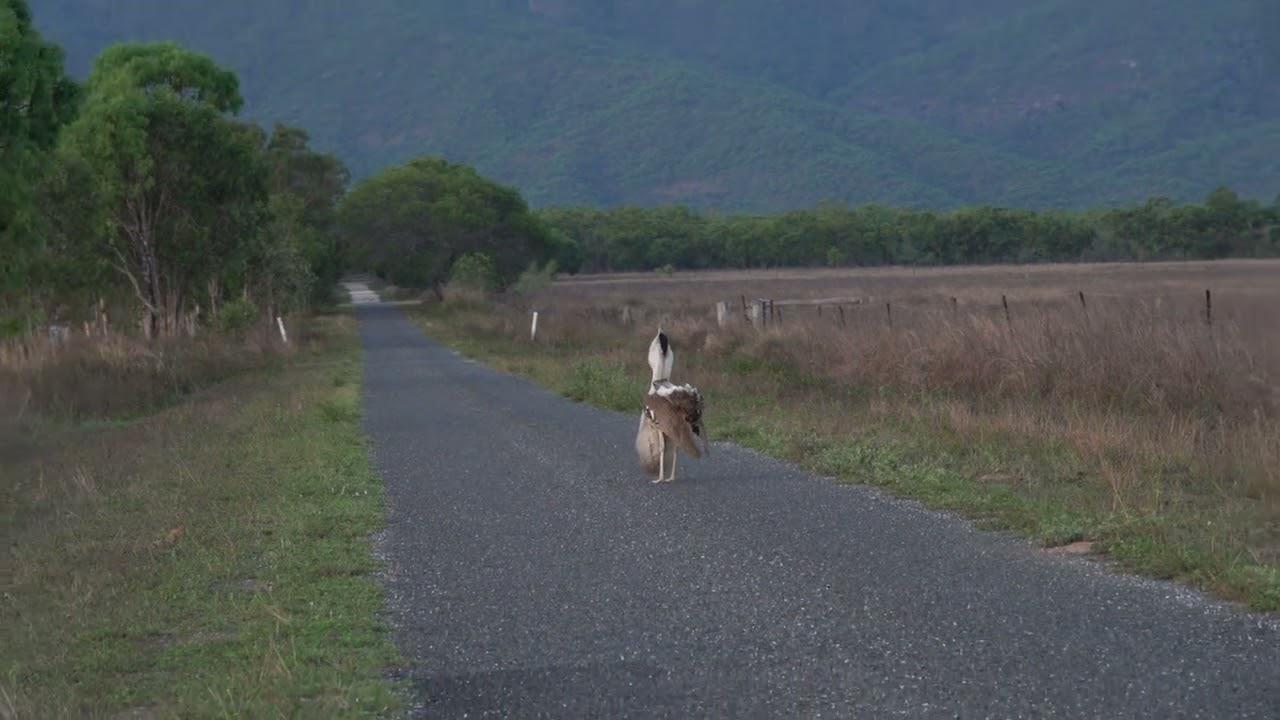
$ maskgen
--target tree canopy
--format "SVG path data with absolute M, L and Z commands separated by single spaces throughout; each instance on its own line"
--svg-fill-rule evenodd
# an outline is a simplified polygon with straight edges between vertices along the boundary
M 678 268 L 915 264 L 948 264 L 1053 261 L 1252 257 L 1280 255 L 1280 203 L 1269 207 L 1241 198 L 1228 188 L 1218 188 L 1200 204 L 1179 205 L 1159 197 L 1138 206 L 1081 212 L 1047 212 L 976 206 L 943 213 L 873 205 L 850 207 L 831 205 L 771 215 L 703 215 L 681 207 L 596 209 L 588 208 L 547 209 L 538 213 L 551 227 L 571 240 L 580 254 L 581 264 L 561 264 L 565 268 L 597 272 L 652 269 L 669 265 Z
M 470 167 L 435 158 L 422 158 L 384 171 L 357 185 L 342 201 L 339 216 L 341 235 L 355 263 L 377 270 L 401 286 L 441 289 L 455 260 L 469 253 L 480 253 L 492 259 L 498 283 L 508 283 L 532 261 L 546 260 L 555 250 L 555 239 L 545 225 L 532 214 L 518 192 L 485 179 Z
M 33 191 L 35 184 L 45 171 L 60 128 L 74 115 L 78 88 L 64 73 L 62 49 L 45 41 L 33 27 L 30 11 L 25 0 L 0 0 L 0 309 L 17 301 L 14 295 L 23 289 L 29 266 L 38 250 L 37 236 L 31 226 L 34 219 Z
M 345 166 L 335 157 L 311 150 L 306 132 L 278 124 L 270 134 L 234 117 L 242 104 L 237 77 L 208 58 L 170 43 L 118 44 L 101 53 L 85 86 L 41 93 L 40 82 L 63 83 L 60 66 L 53 62 L 31 78 L 20 74 L 12 62 L 5 64 L 6 104 L 4 153 L 29 159 L 23 173 L 5 172 L 0 190 L 0 205 L 17 210 L 5 215 L 5 285 L 0 286 L 0 316 L 8 333 L 21 329 L 39 315 L 58 321 L 85 316 L 87 307 L 108 301 L 142 311 L 144 333 L 154 338 L 215 320 L 225 299 L 249 298 L 266 316 L 325 300 L 342 268 L 335 233 L 336 206 L 349 178 Z M 57 48 L 43 49 L 33 39 L 29 57 L 58 59 Z M 30 20 L 24 6 L 18 5 L 6 17 Z M 30 99 L 61 97 L 66 106 Z
M 149 335 L 175 331 L 180 318 L 202 304 L 206 308 L 215 301 L 202 293 L 230 273 L 244 270 L 251 247 L 245 240 L 261 223 L 266 200 L 265 175 L 257 157 L 254 129 L 229 119 L 242 103 L 235 75 L 216 66 L 211 59 L 168 43 L 115 45 L 100 56 L 89 79 L 81 114 L 68 126 L 62 149 L 68 163 L 82 163 L 88 168 L 103 216 L 102 231 L 94 243 L 134 290 L 145 311 L 144 328 Z

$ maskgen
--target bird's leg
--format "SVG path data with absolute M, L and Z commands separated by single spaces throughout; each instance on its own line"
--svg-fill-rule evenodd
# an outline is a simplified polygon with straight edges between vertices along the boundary
M 676 473 L 676 460 L 678 456 L 678 452 L 674 451 L 672 453 L 672 458 L 670 475 L 665 482 L 670 482 L 674 481 Z
M 658 476 L 653 482 L 655 484 L 663 482 L 665 457 L 666 451 L 666 444 L 665 435 L 659 432 L 660 440 L 660 464 Z

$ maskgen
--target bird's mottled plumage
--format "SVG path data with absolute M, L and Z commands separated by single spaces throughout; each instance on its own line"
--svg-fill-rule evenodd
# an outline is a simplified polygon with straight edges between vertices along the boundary
M 707 440 L 702 436 L 701 423 L 703 400 L 700 391 L 690 385 L 676 385 L 666 382 L 654 384 L 654 391 L 644 396 L 645 411 L 650 420 L 668 437 L 674 440 L 678 449 L 695 458 L 701 458 Z
M 689 384 L 677 385 L 669 380 L 674 361 L 674 354 L 668 336 L 660 329 L 650 345 L 648 361 L 654 374 L 645 399 L 636 440 L 636 448 L 642 467 L 647 471 L 658 475 L 657 482 L 674 480 L 677 448 L 697 459 L 710 451 L 702 424 L 703 400 L 701 393 Z M 666 467 L 671 467 L 670 477 L 663 477 Z

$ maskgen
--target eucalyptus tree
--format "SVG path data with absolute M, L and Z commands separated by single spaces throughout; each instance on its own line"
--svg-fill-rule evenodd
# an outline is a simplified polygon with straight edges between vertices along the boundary
M 232 120 L 242 104 L 236 76 L 204 56 L 170 43 L 116 45 L 107 49 L 95 61 L 79 116 L 67 127 L 61 146 L 64 162 L 86 166 L 102 216 L 92 249 L 104 255 L 133 291 L 143 310 L 143 328 L 148 337 L 175 332 L 185 314 L 197 311 L 220 281 L 245 268 L 266 214 L 265 168 L 260 159 L 261 131 Z

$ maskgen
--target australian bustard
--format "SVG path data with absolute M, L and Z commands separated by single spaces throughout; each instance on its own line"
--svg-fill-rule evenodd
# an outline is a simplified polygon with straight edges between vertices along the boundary
M 653 483 L 674 481 L 677 449 L 697 459 L 710 450 L 702 424 L 703 398 L 696 388 L 688 384 L 676 385 L 669 381 L 675 356 L 668 337 L 660 328 L 649 348 L 648 359 L 652 372 L 652 379 L 644 399 L 644 407 L 636 440 L 636 447 L 642 466 L 649 472 L 658 474 Z M 670 475 L 665 477 L 666 467 L 670 467 Z

